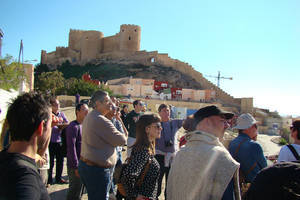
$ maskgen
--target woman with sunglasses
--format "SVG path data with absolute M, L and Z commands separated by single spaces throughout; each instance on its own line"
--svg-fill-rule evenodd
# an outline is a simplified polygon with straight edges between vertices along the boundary
M 158 181 L 160 169 L 159 168 L 159 164 L 155 158 L 155 139 L 159 138 L 161 134 L 162 129 L 159 116 L 155 114 L 146 114 L 141 116 L 137 122 L 136 127 L 136 141 L 132 147 L 132 152 L 130 158 L 128 158 L 128 165 L 125 166 L 122 171 L 121 182 L 123 185 L 126 192 L 126 199 L 142 200 L 151 199 L 156 199 Z M 140 180 L 141 184 L 137 184 Z
M 277 162 L 292 161 L 300 161 L 300 124 L 300 120 L 297 120 L 293 122 L 290 128 L 291 133 L 291 137 L 292 137 L 294 141 L 293 144 L 283 146 L 280 151 Z

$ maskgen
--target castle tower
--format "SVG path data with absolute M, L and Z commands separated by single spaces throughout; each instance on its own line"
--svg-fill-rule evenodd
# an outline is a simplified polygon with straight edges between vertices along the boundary
M 124 25 L 124 24 L 120 26 L 120 50 L 123 51 L 139 51 L 140 49 L 141 30 L 140 26 L 134 25 Z
M 68 46 L 71 50 L 80 51 L 81 47 L 80 45 L 81 39 L 83 32 L 84 31 L 70 29 L 69 36 Z
M 98 31 L 85 31 L 82 33 L 81 42 L 81 61 L 90 61 L 97 58 L 97 54 L 101 52 L 102 49 L 100 48 L 102 47 L 101 40 L 103 37 L 103 33 Z
M 47 64 L 47 52 L 44 50 L 42 50 L 41 53 L 41 64 Z

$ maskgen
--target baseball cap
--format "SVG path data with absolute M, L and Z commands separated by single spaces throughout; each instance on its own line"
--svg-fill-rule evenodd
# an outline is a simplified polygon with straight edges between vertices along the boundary
M 224 116 L 226 120 L 227 119 L 231 119 L 234 115 L 233 113 L 225 111 L 221 109 L 216 106 L 212 105 L 214 106 L 207 106 L 200 109 L 193 115 L 194 119 L 198 120 L 198 122 L 199 122 L 205 118 L 212 116 Z
M 237 119 L 236 127 L 235 125 L 233 128 L 241 130 L 244 130 L 249 128 L 253 125 L 258 123 L 252 115 L 248 113 L 247 113 L 240 115 Z

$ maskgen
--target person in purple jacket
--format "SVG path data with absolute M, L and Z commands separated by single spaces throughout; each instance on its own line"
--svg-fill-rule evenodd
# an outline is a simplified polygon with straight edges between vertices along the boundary
M 76 120 L 72 121 L 66 129 L 67 154 L 67 165 L 68 169 L 67 169 L 69 180 L 69 189 L 67 195 L 67 200 L 80 200 L 82 195 L 83 185 L 80 179 L 80 177 L 78 171 L 78 165 L 80 158 L 81 145 L 82 135 L 82 125 L 81 125 L 85 117 L 88 113 L 88 106 L 85 104 L 80 103 L 76 105 L 75 113 L 76 115 Z
M 68 182 L 61 177 L 63 169 L 63 161 L 64 157 L 62 149 L 62 144 L 61 135 L 62 131 L 66 126 L 68 124 L 68 120 L 64 114 L 64 113 L 59 111 L 60 109 L 60 105 L 59 100 L 55 97 L 51 97 L 50 99 L 50 103 L 52 107 L 52 114 L 60 119 L 57 125 L 52 128 L 51 138 L 49 146 L 50 162 L 50 167 L 48 171 L 48 184 L 53 184 L 52 175 L 52 173 L 54 165 L 54 160 L 56 157 L 56 174 L 55 179 L 57 184 L 64 184 Z

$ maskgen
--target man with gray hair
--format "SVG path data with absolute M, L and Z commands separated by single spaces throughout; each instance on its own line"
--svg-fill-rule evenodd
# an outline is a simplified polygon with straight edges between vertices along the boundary
M 232 140 L 229 146 L 229 150 L 234 159 L 239 162 L 241 166 L 240 169 L 240 174 L 244 179 L 246 183 L 251 183 L 254 179 L 258 172 L 267 166 L 267 162 L 260 144 L 256 142 L 258 131 L 257 123 L 258 123 L 252 115 L 248 113 L 238 116 L 236 127 L 232 127 L 239 130 L 239 136 Z
M 104 199 L 108 199 L 108 192 L 110 180 L 110 169 L 115 165 L 117 160 L 116 147 L 119 146 L 123 146 L 126 142 L 127 136 L 118 131 L 109 119 L 104 116 L 112 109 L 112 102 L 107 92 L 103 91 L 97 91 L 92 95 L 90 102 L 93 109 L 85 118 L 82 125 L 82 140 L 81 153 L 78 170 L 81 179 L 87 189 L 89 200 Z

